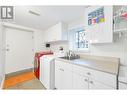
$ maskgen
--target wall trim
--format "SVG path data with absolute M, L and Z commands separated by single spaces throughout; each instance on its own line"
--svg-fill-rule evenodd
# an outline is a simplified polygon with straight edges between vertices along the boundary
M 5 78 L 5 74 L 4 76 L 1 83 L 0 88 L 1 89 L 3 89 L 4 82 Z

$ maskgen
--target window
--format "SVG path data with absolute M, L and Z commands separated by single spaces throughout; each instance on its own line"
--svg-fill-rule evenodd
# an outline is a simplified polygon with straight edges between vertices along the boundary
M 78 29 L 73 29 L 69 31 L 69 46 L 70 48 L 69 49 L 78 51 L 82 50 L 85 51 L 89 51 L 89 43 L 88 38 L 87 31 L 86 31 L 82 28 L 76 28 Z
M 79 30 L 81 31 L 77 31 L 75 35 L 76 35 L 76 41 L 75 39 L 76 43 L 76 48 L 79 50 L 88 50 L 89 45 L 86 35 L 86 31 L 84 30 Z

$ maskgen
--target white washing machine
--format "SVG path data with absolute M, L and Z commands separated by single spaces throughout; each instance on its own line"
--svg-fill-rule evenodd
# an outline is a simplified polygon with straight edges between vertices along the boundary
M 45 55 L 41 57 L 40 60 L 40 80 L 42 84 L 43 84 L 46 89 L 54 89 L 55 87 L 55 56 L 53 55 Z

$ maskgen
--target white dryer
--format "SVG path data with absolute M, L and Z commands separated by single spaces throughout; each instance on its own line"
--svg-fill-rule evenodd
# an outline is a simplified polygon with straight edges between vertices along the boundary
M 46 89 L 54 89 L 55 87 L 55 56 L 53 55 L 45 55 L 41 57 L 40 60 L 40 80 L 42 84 L 43 84 Z

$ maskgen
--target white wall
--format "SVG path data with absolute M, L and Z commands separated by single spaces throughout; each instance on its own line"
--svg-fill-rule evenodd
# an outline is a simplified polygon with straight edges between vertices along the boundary
M 70 30 L 76 28 L 82 27 L 85 26 L 85 21 L 84 23 L 85 19 L 84 17 L 81 17 L 77 19 L 73 21 L 72 20 L 69 24 L 68 22 L 68 29 Z
M 120 58 L 120 61 L 121 65 L 126 65 L 127 67 L 127 35 L 122 36 L 124 37 L 118 39 L 116 42 L 109 44 L 105 44 L 95 45 L 91 45 L 90 49 L 90 53 L 93 55 L 99 55 L 108 56 Z
M 86 54 L 96 55 L 105 56 L 117 57 L 120 58 L 120 61 L 122 65 L 126 65 L 127 67 L 127 34 L 125 35 L 124 33 L 124 36 L 122 38 L 118 39 L 114 42 L 109 44 L 100 44 L 90 45 L 90 52 Z M 69 29 L 70 29 L 81 26 L 86 26 L 84 25 L 85 23 L 83 18 L 78 19 L 80 20 L 76 20 L 68 24 Z
M 57 55 L 61 54 L 60 53 L 59 48 L 62 47 L 63 47 L 63 54 L 67 54 L 66 53 L 68 50 L 68 46 L 69 48 L 68 43 L 69 42 L 58 42 L 56 43 L 52 43 L 50 49 Z
M 42 51 L 43 49 L 43 45 L 42 47 L 44 37 L 43 32 L 44 31 L 36 30 L 34 33 L 34 40 L 35 48 L 35 52 Z

